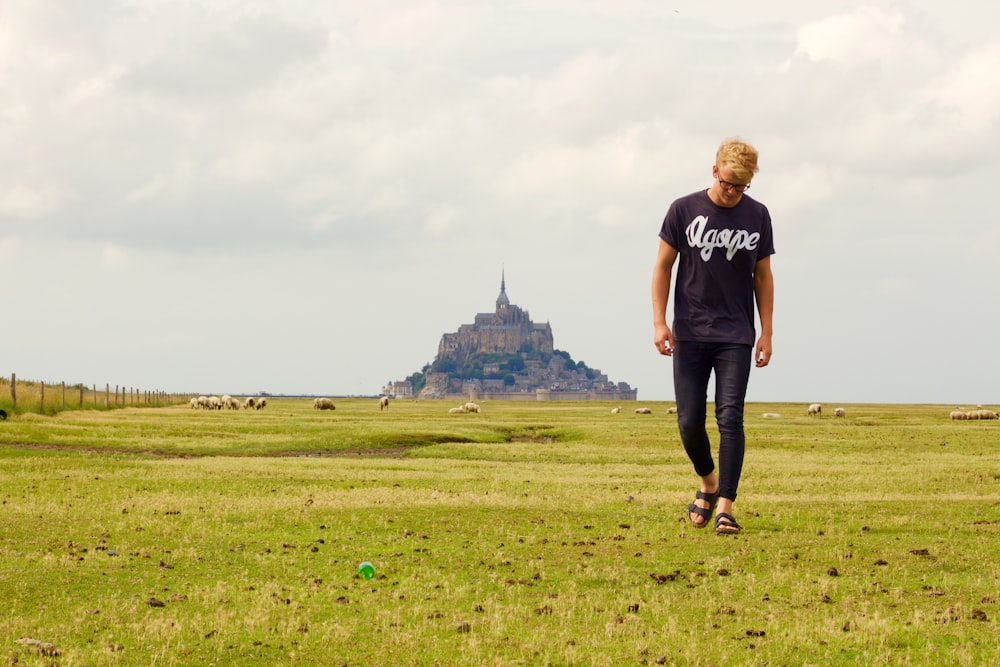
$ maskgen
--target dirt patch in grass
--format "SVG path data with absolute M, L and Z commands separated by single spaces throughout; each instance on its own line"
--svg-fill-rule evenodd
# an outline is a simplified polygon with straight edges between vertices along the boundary
M 415 446 L 404 446 L 380 448 L 352 448 L 340 450 L 295 451 L 237 454 L 230 452 L 215 454 L 211 453 L 179 452 L 147 449 L 139 450 L 110 447 L 99 447 L 57 443 L 33 443 L 18 442 L 14 443 L 0 443 L 0 447 L 9 449 L 106 455 L 122 455 L 168 459 L 208 458 L 218 456 L 228 456 L 258 458 L 314 458 L 337 457 L 382 458 L 402 458 Z

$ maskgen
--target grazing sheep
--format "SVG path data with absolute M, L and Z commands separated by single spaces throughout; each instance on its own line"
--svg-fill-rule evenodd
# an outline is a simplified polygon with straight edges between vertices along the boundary
M 763 413 L 762 416 L 764 418 L 773 419 L 782 417 L 780 413 L 775 413 L 769 412 L 767 413 Z
M 255 406 L 257 410 L 263 409 L 267 404 L 267 399 L 264 397 L 258 397 Z
M 669 414 L 676 414 L 677 410 L 676 406 L 673 406 L 669 408 L 668 407 L 667 412 Z
M 256 407 L 256 399 L 253 397 L 247 397 L 243 403 L 243 408 L 248 410 Z
M 210 409 L 210 401 L 208 396 L 199 396 L 197 399 L 198 403 L 198 407 L 201 409 Z
M 221 396 L 222 408 L 229 410 L 236 410 L 240 409 L 241 405 L 240 401 L 234 397 L 227 395 Z
M 479 405 L 474 402 L 470 401 L 463 405 L 466 412 L 473 413 L 480 413 L 481 409 Z
M 966 420 L 969 418 L 967 412 L 962 410 L 952 410 L 950 413 L 950 419 L 955 420 Z
M 191 409 L 197 409 L 200 407 L 198 398 L 196 397 L 192 397 L 189 404 Z
M 834 409 L 834 416 L 840 418 L 845 417 L 846 413 L 845 409 L 843 407 L 839 407 Z
M 466 412 L 463 405 L 458 407 L 454 407 L 449 409 L 449 414 L 462 414 Z
M 640 407 L 642 408 L 636 408 L 635 411 L 636 414 L 652 414 L 652 410 L 650 408 L 644 407 Z
M 807 415 L 816 415 L 821 416 L 822 408 L 821 404 L 815 403 L 809 405 L 807 411 Z
M 336 410 L 335 405 L 332 399 L 328 398 L 314 398 L 314 409 L 325 410 Z
M 222 402 L 220 397 L 214 395 L 209 397 L 208 396 L 209 402 L 209 408 L 213 410 L 220 410 L 222 407 Z
M 380 411 L 384 410 L 388 410 L 389 404 L 389 399 L 386 395 L 379 398 L 379 407 Z
M 621 406 L 618 406 L 611 409 L 611 414 L 619 414 L 621 411 Z

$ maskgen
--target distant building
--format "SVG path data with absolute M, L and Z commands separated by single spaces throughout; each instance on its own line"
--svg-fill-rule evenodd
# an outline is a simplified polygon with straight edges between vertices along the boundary
M 382 394 L 391 398 L 405 398 L 413 396 L 413 384 L 409 381 L 390 381 L 384 386 Z
M 537 400 L 637 400 L 637 391 L 624 382 L 611 382 L 606 375 L 579 362 L 574 362 L 569 354 L 554 348 L 552 329 L 549 323 L 540 324 L 532 322 L 528 312 L 511 303 L 506 292 L 505 276 L 502 272 L 499 296 L 496 300 L 494 312 L 476 314 L 473 323 L 461 325 L 456 332 L 442 334 L 436 358 L 424 374 L 425 383 L 419 394 L 420 398 L 470 397 L 474 399 Z M 387 394 L 390 386 L 397 396 L 403 395 L 397 385 L 410 384 L 410 396 L 413 391 L 412 383 L 392 383 L 386 387 Z
M 500 290 L 494 313 L 477 313 L 473 324 L 461 325 L 457 332 L 443 335 L 439 345 L 438 359 L 449 358 L 461 364 L 473 354 L 519 354 L 525 345 L 542 354 L 553 353 L 553 339 L 551 327 L 548 323 L 534 324 L 526 311 L 510 303 L 506 293 L 505 277 L 502 273 Z

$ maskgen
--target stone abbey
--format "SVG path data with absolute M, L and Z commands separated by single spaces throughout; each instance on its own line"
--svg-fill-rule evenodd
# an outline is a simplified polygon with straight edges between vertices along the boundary
M 388 383 L 384 389 L 386 395 L 411 396 L 417 391 L 419 398 L 493 399 L 512 400 L 637 400 L 637 391 L 624 382 L 611 382 L 606 375 L 579 362 L 574 362 L 568 353 L 555 349 L 552 329 L 549 323 L 533 323 L 527 311 L 511 303 L 506 292 L 505 277 L 502 272 L 499 295 L 493 312 L 475 314 L 473 323 L 461 325 L 455 333 L 443 333 L 434 362 L 418 374 L 418 388 L 412 380 Z

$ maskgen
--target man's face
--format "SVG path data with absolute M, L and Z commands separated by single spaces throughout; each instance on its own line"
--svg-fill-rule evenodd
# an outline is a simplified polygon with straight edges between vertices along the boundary
M 717 203 L 726 207 L 731 207 L 736 205 L 741 200 L 743 193 L 749 186 L 749 181 L 743 181 L 737 178 L 732 168 L 728 165 L 718 166 L 713 166 L 713 174 L 715 181 L 712 187 Z

